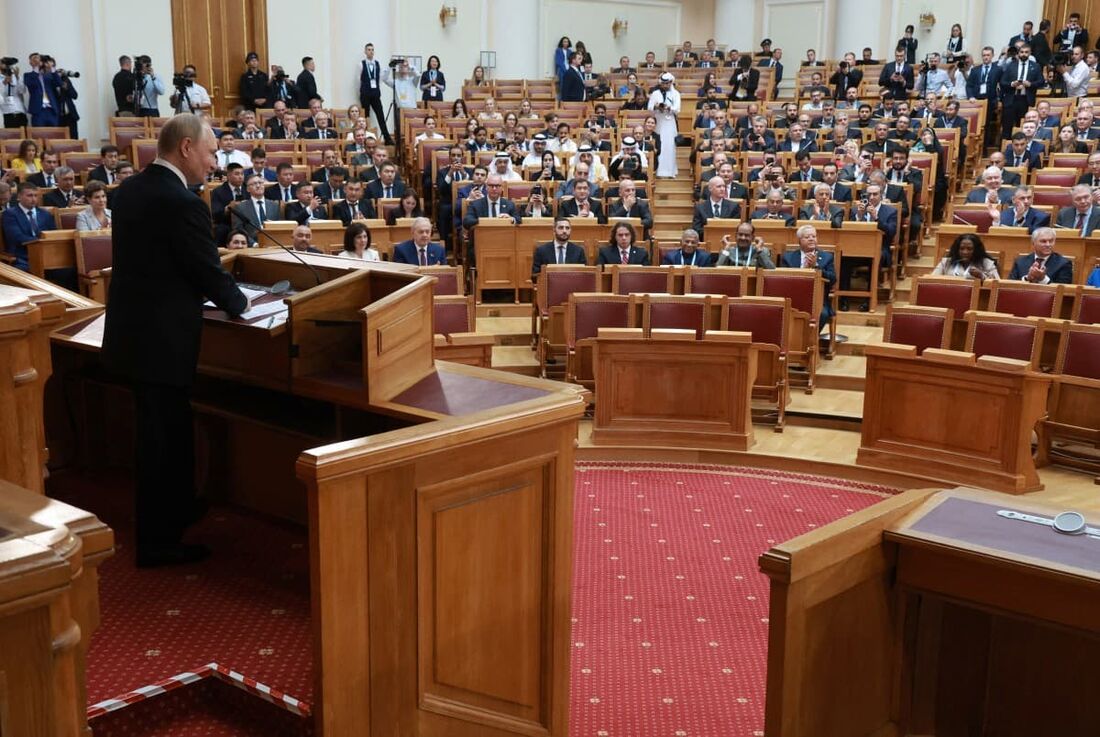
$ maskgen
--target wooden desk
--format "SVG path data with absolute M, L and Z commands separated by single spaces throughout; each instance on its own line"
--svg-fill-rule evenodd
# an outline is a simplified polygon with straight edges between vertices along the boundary
M 596 403 L 592 437 L 593 444 L 746 450 L 754 444 L 750 399 L 756 374 L 756 353 L 749 333 L 708 331 L 703 340 L 695 340 L 693 331 L 653 331 L 654 339 L 641 339 L 641 330 L 601 331 L 594 348 Z
M 308 224 L 312 233 L 312 245 L 317 248 L 327 253 L 337 253 L 343 249 L 344 226 L 340 220 L 312 220 Z M 265 223 L 265 228 L 277 239 L 287 247 L 291 247 L 293 230 L 298 226 L 297 222 L 290 220 L 272 220 Z M 259 236 L 257 241 L 261 247 L 266 248 L 273 245 L 269 240 Z M 370 232 L 375 235 L 373 228 Z
M 75 737 L 91 734 L 87 724 L 86 655 L 90 639 L 99 623 L 98 592 L 98 567 L 114 550 L 113 532 L 91 514 L 4 481 L 0 481 L 0 685 L 0 713 L 4 734 L 32 737 Z
M 935 735 L 942 737 L 989 734 L 1019 737 L 1038 735 L 1081 737 L 1094 734 L 1098 710 L 1093 694 L 1100 685 L 1094 665 L 1100 653 L 1100 571 L 1094 551 L 1095 539 L 1059 535 L 1049 527 L 1001 518 L 996 511 L 1006 509 L 1050 518 L 1065 509 L 1028 498 L 1006 498 L 994 492 L 957 489 L 936 494 L 931 490 L 911 490 L 773 548 L 760 557 L 760 567 L 771 579 L 768 680 L 765 731 L 777 737 L 816 737 L 820 735 Z M 1080 507 L 1094 527 L 1099 523 L 1093 500 L 1079 499 Z
M 919 358 L 914 347 L 887 345 L 868 347 L 861 444 L 856 463 L 978 485 L 993 490 L 1016 494 L 1042 489 L 1031 453 L 1030 442 L 1033 429 L 1045 413 L 1050 377 L 1025 370 L 1023 362 L 984 357 L 975 361 L 973 354 L 929 349 Z
M 29 272 L 35 276 L 44 277 L 47 270 L 66 268 L 76 269 L 76 230 L 53 230 L 42 232 L 39 239 L 27 243 Z

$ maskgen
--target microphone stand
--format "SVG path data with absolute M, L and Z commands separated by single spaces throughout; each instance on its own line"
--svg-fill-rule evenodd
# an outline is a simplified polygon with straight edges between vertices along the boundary
M 323 283 L 319 272 L 293 249 L 288 247 L 276 238 L 251 216 L 247 216 L 242 212 L 238 206 L 231 209 L 231 213 L 243 220 L 250 225 L 255 228 L 256 232 L 263 235 L 280 248 L 288 253 L 309 269 L 316 281 L 317 286 Z

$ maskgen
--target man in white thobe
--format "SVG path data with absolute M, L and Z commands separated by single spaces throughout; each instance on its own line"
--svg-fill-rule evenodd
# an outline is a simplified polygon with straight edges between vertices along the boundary
M 678 174 L 677 161 L 676 138 L 678 133 L 677 116 L 680 110 L 681 102 L 679 93 L 673 86 L 674 76 L 666 71 L 659 77 L 659 85 L 650 95 L 647 108 L 655 113 L 657 120 L 656 132 L 661 138 L 661 151 L 658 162 L 656 176 L 661 177 L 674 177 Z

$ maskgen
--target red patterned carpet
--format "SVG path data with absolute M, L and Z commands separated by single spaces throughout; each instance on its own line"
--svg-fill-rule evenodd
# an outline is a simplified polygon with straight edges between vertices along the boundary
M 734 467 L 587 463 L 576 474 L 571 733 L 574 737 L 736 737 L 762 735 L 768 603 L 767 579 L 757 571 L 757 556 L 772 545 L 867 506 L 897 490 L 821 477 Z M 128 546 L 128 483 L 117 478 L 83 479 L 61 475 L 51 481 L 51 494 L 92 510 L 117 529 L 123 549 L 104 566 L 101 587 L 103 623 L 93 642 L 89 660 L 89 698 L 94 704 L 215 662 L 308 703 L 312 696 L 307 555 L 304 530 L 220 508 L 210 514 L 193 536 L 218 551 L 213 559 L 193 567 L 140 572 L 132 566 Z M 97 735 L 177 737 L 307 734 L 301 719 L 262 703 L 243 728 L 237 703 L 246 695 L 211 678 L 93 720 Z M 195 693 L 209 693 L 210 708 L 199 713 Z

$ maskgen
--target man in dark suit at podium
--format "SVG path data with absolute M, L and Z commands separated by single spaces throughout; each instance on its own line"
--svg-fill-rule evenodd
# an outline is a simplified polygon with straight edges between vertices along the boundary
M 532 265 L 532 276 L 536 281 L 543 265 L 562 264 L 587 265 L 586 253 L 583 247 L 569 240 L 571 233 L 571 223 L 567 217 L 557 217 L 554 221 L 554 240 L 536 247 Z
M 431 223 L 427 218 L 419 217 L 414 220 L 411 229 L 412 238 L 394 245 L 393 262 L 422 266 L 447 265 L 445 247 L 430 241 L 432 229 Z
M 249 309 L 249 301 L 222 267 L 211 233 L 209 208 L 187 187 L 201 184 L 214 169 L 217 144 L 210 126 L 198 115 L 183 114 L 170 118 L 159 134 L 157 158 L 140 173 L 124 181 L 117 192 L 113 210 L 113 269 L 101 356 L 106 368 L 134 391 L 136 492 L 135 497 L 136 556 L 139 567 L 197 562 L 209 554 L 205 547 L 182 543 L 183 531 L 202 514 L 194 495 L 194 449 L 190 390 L 196 371 L 203 319 L 203 301 L 208 299 L 233 318 Z

